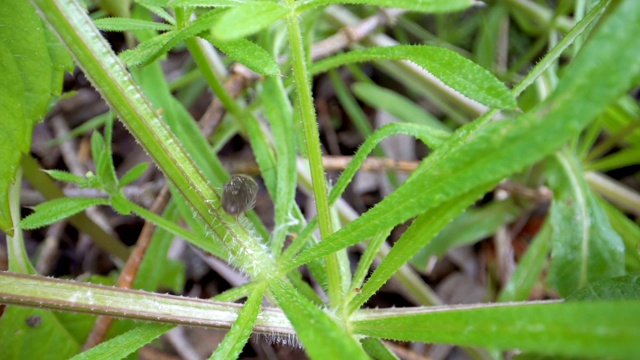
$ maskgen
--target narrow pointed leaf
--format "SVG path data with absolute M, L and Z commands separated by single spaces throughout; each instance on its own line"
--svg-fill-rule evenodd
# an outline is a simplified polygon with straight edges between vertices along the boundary
M 364 83 L 356 83 L 352 85 L 353 92 L 360 100 L 373 107 L 388 112 L 399 120 L 404 122 L 420 124 L 433 127 L 442 131 L 451 132 L 449 128 L 430 114 L 421 106 L 396 92 L 374 84 Z
M 250 69 L 262 75 L 275 75 L 280 74 L 280 69 L 278 64 L 271 54 L 270 54 L 263 48 L 250 40 L 244 39 L 240 39 L 223 41 L 216 38 L 207 33 L 200 35 L 212 44 L 218 49 L 234 60 L 246 66 Z
M 142 324 L 131 330 L 96 346 L 71 358 L 73 360 L 101 360 L 122 359 L 154 340 L 174 327 L 174 325 L 151 323 Z
M 320 6 L 324 6 L 334 4 L 360 4 L 373 6 L 397 8 L 421 12 L 432 13 L 443 13 L 463 10 L 470 7 L 474 4 L 474 0 L 310 0 L 301 3 L 298 7 L 299 12 L 305 11 Z
M 448 49 L 431 46 L 419 46 L 399 45 L 386 47 L 374 47 L 362 50 L 357 50 L 334 56 L 320 61 L 312 65 L 310 71 L 315 74 L 340 66 L 352 63 L 386 60 L 409 60 L 428 71 L 448 86 L 466 96 L 488 106 L 500 109 L 512 109 L 518 106 L 507 87 L 488 71 L 471 61 Z
M 330 204 L 334 204 L 343 193 L 370 152 L 384 139 L 391 136 L 400 134 L 413 136 L 434 149 L 441 145 L 449 136 L 447 132 L 428 126 L 416 124 L 404 123 L 390 123 L 380 128 L 369 137 L 367 139 L 358 150 L 343 172 L 330 193 L 329 200 Z
M 120 179 L 119 186 L 121 188 L 131 183 L 137 179 L 144 174 L 148 167 L 149 163 L 144 162 L 139 164 L 138 164 L 132 168 Z
M 165 2 L 168 4 L 165 6 L 180 7 L 233 7 L 253 2 L 254 0 L 143 0 L 146 1 L 152 1 Z
M 442 343 L 466 346 L 480 346 L 498 349 L 517 349 L 523 351 L 530 351 L 540 354 L 595 357 L 633 358 L 640 354 L 640 343 L 637 338 L 640 333 L 640 301 L 619 301 L 617 302 L 523 303 L 475 305 L 452 307 L 436 307 L 413 309 L 407 314 L 400 315 L 396 312 L 386 312 L 382 310 L 362 311 L 354 321 L 355 332 L 365 335 L 401 341 L 418 341 L 430 343 Z
M 549 178 L 550 186 L 554 192 L 554 199 L 550 212 L 553 241 L 550 267 L 547 281 L 558 290 L 560 294 L 567 295 L 591 282 L 623 275 L 624 271 L 625 258 L 623 241 L 611 226 L 606 214 L 587 185 L 582 170 L 573 156 L 565 152 L 560 152 L 555 157 L 550 169 Z
M 222 17 L 219 22 L 215 24 L 212 30 L 213 36 L 221 40 L 231 40 L 250 35 L 259 31 L 287 15 L 291 10 L 284 6 L 274 2 L 266 1 L 252 1 L 251 3 L 247 3 L 233 8 L 225 13 Z
M 175 28 L 171 25 L 152 21 L 128 18 L 104 18 L 100 19 L 96 19 L 94 22 L 97 28 L 106 31 L 115 31 L 120 32 L 134 30 L 142 30 L 169 31 Z
M 429 259 L 433 256 L 439 257 L 444 254 L 451 248 L 465 244 L 472 244 L 481 240 L 494 234 L 499 227 L 512 221 L 521 210 L 514 201 L 506 200 L 492 203 L 479 209 L 470 209 L 456 218 L 450 223 L 412 259 L 412 264 L 421 269 L 426 269 Z
M 166 46 L 172 38 L 175 37 L 177 30 L 172 30 L 172 31 L 156 36 L 139 44 L 136 48 L 127 50 L 119 54 L 120 59 L 129 66 L 137 66 L 142 64 L 146 64 L 154 60 L 163 55 L 167 51 L 171 49 Z
M 283 310 L 292 324 L 300 341 L 311 358 L 316 359 L 343 359 L 347 360 L 368 359 L 368 357 L 356 339 L 346 331 L 346 327 L 337 323 L 334 319 L 303 296 L 294 288 L 283 280 L 274 278 L 271 283 L 269 289 L 279 305 Z
M 88 179 L 82 176 L 77 175 L 70 173 L 66 171 L 56 170 L 45 170 L 45 172 L 54 179 L 60 181 L 71 183 L 80 184 L 86 184 L 88 181 Z
M 291 225 L 290 217 L 293 209 L 297 184 L 295 139 L 293 128 L 293 113 L 290 102 L 287 98 L 286 91 L 281 79 L 274 77 L 268 77 L 264 82 L 261 95 L 264 100 L 265 114 L 271 125 L 275 138 L 280 140 L 276 142 L 277 172 L 275 203 L 275 225 L 272 237 L 272 249 L 276 254 L 282 250 L 288 230 Z
M 361 306 L 372 296 L 405 264 L 424 246 L 455 217 L 479 198 L 488 190 L 489 186 L 481 186 L 468 193 L 446 202 L 418 217 L 401 237 L 369 278 L 362 288 L 361 292 L 349 303 L 349 311 L 355 311 Z
M 72 216 L 93 206 L 100 205 L 107 205 L 110 203 L 105 199 L 88 198 L 76 197 L 74 198 L 60 198 L 48 201 L 36 206 L 34 213 L 24 218 L 19 224 L 20 228 L 27 230 L 39 228 Z
M 255 288 L 245 303 L 236 320 L 228 333 L 212 355 L 210 359 L 217 359 L 222 360 L 239 358 L 244 347 L 252 333 L 255 322 L 259 313 L 262 300 L 266 287 L 266 283 L 262 283 Z

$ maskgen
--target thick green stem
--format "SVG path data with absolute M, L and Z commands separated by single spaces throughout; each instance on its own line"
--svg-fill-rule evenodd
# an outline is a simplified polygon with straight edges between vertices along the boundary
M 86 283 L 5 272 L 0 272 L 0 302 L 13 305 L 43 308 L 52 310 L 71 311 L 105 315 L 162 323 L 228 329 L 236 320 L 242 305 L 202 299 L 151 293 L 135 290 L 110 287 Z M 294 333 L 290 323 L 282 312 L 271 308 L 263 308 L 255 324 L 254 331 L 267 334 L 290 335 Z

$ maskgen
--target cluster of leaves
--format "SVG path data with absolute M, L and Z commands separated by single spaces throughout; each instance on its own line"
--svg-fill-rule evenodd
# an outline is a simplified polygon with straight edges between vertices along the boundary
M 21 230 L 44 226 L 76 214 L 94 205 L 110 205 L 121 214 L 135 213 L 159 226 L 150 254 L 165 254 L 170 236 L 178 236 L 232 264 L 250 276 L 252 283 L 232 290 L 207 303 L 8 273 L 0 274 L 2 302 L 168 322 L 231 327 L 212 358 L 237 358 L 254 329 L 284 335 L 294 333 L 312 358 L 394 358 L 380 339 L 445 343 L 555 355 L 632 357 L 639 354 L 640 312 L 637 287 L 639 226 L 598 196 L 598 192 L 614 198 L 623 210 L 638 205 L 598 172 L 637 163 L 640 142 L 632 114 L 640 113 L 634 99 L 626 94 L 640 79 L 640 3 L 631 0 L 593 2 L 593 6 L 512 90 L 477 63 L 448 48 L 427 45 L 374 47 L 351 51 L 311 63 L 305 53 L 309 40 L 303 34 L 326 6 L 345 3 L 395 7 L 424 13 L 452 12 L 470 8 L 474 1 L 348 0 L 271 1 L 209 0 L 143 0 L 115 17 L 91 20 L 79 3 L 64 0 L 33 0 L 50 33 L 27 2 L 16 0 L 2 6 L 1 20 L 18 22 L 34 40 L 28 47 L 13 40 L 19 36 L 9 26 L 2 28 L 2 64 L 11 78 L 0 97 L 5 116 L 0 150 L 9 162 L 0 175 L 0 225 L 8 237 L 10 271 L 34 275 L 21 240 Z M 71 66 L 64 46 L 172 185 L 173 200 L 160 217 L 124 198 L 121 189 L 144 172 L 146 165 L 139 165 L 118 181 L 110 156 L 111 124 L 108 120 L 104 137 L 94 133 L 91 143 L 97 173 L 82 177 L 58 171 L 47 171 L 54 179 L 106 191 L 107 199 L 65 198 L 44 202 L 33 215 L 19 221 L 20 166 L 35 185 L 28 154 L 32 129 L 59 93 L 61 74 Z M 362 305 L 409 262 L 422 269 L 429 257 L 441 254 L 455 244 L 476 242 L 523 210 L 508 203 L 460 215 L 507 176 L 534 187 L 544 180 L 554 194 L 548 222 L 532 243 L 498 300 L 520 303 L 362 311 Z M 411 60 L 453 90 L 447 95 L 473 100 L 473 108 L 488 111 L 454 131 L 400 95 L 365 81 L 352 87 L 358 97 L 404 121 L 384 126 L 373 133 L 361 122 L 362 133 L 369 136 L 330 192 L 324 176 L 310 85 L 310 76 L 329 71 L 345 109 L 356 103 L 333 69 L 362 62 Z M 268 191 L 275 204 L 275 230 L 270 234 L 254 214 L 237 218 L 221 211 L 219 189 L 229 176 L 182 103 L 174 97 L 158 62 L 169 50 L 184 43 L 202 75 L 228 111 L 229 133 L 240 131 L 249 138 Z M 338 226 L 330 213 L 341 210 L 336 203 L 360 166 L 382 139 L 397 134 L 412 135 L 434 150 L 403 184 L 369 211 Z M 68 329 L 69 315 L 11 307 L 0 320 L 1 345 L 16 358 L 43 334 L 65 327 L 64 335 L 49 337 L 50 345 L 40 345 L 46 353 L 76 355 L 87 331 Z M 231 98 L 197 38 L 202 38 L 233 60 L 261 75 L 255 105 Z M 77 356 L 89 358 L 123 358 L 172 328 L 165 324 L 137 325 L 126 322 L 112 331 L 119 336 Z M 568 301 L 532 304 L 526 301 L 551 253 L 546 283 Z M 96 28 L 133 34 L 141 44 L 116 56 Z M 294 201 L 296 185 L 310 186 L 317 203 L 318 217 L 307 223 Z M 162 260 L 147 254 L 135 287 L 154 291 L 160 282 L 153 270 L 162 267 Z M 366 241 L 370 242 L 353 275 L 345 265 L 347 247 Z M 303 281 L 297 268 L 306 264 L 329 297 L 327 304 Z M 385 251 L 384 239 L 395 226 L 415 219 L 390 250 Z M 567 48 L 577 53 L 558 80 L 553 70 Z M 305 169 L 296 169 L 297 153 L 308 155 L 311 185 Z M 282 309 L 287 318 L 260 307 L 263 296 Z M 520 97 L 533 82 L 545 89 L 544 95 Z M 23 320 L 35 314 L 45 319 L 35 332 Z M 602 130 L 613 133 L 609 142 L 593 147 Z M 383 260 L 365 281 L 376 254 L 385 252 Z M 285 237 L 292 232 L 299 236 L 284 250 Z M 624 150 L 602 156 L 624 140 Z M 248 298 L 241 309 L 227 302 Z M 180 217 L 188 223 L 190 231 L 175 225 Z M 418 294 L 428 292 L 422 283 L 411 290 Z M 287 55 L 286 66 L 278 64 L 279 55 Z M 427 306 L 437 301 L 417 295 Z M 319 226 L 322 241 L 311 235 Z M 361 109 L 351 106 L 354 119 Z M 23 342 L 12 336 L 19 329 Z

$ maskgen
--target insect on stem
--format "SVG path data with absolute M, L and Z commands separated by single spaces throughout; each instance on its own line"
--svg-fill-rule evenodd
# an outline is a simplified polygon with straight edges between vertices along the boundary
M 225 212 L 236 217 L 250 210 L 254 207 L 258 190 L 258 184 L 252 177 L 242 174 L 232 175 L 231 179 L 223 186 L 222 202 L 222 206 Z

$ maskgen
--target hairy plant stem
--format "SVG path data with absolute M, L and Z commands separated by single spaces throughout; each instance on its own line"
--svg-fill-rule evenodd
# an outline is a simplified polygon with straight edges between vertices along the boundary
M 220 207 L 220 197 L 193 161 L 180 142 L 153 108 L 120 60 L 113 52 L 87 15 L 84 9 L 75 0 L 32 0 L 41 15 L 69 50 L 92 83 L 118 115 L 121 120 L 168 178 L 173 183 L 201 220 L 210 228 L 217 239 L 225 244 L 236 265 L 244 270 L 251 276 L 261 278 L 275 273 L 275 264 L 271 256 L 260 243 L 233 217 L 223 212 Z
M 298 21 L 294 15 L 289 15 L 287 19 L 287 25 L 296 90 L 296 99 L 303 127 L 305 140 L 311 173 L 313 188 L 318 215 L 320 232 L 323 239 L 333 234 L 333 229 L 328 200 L 327 185 L 322 159 L 318 128 L 311 89 L 311 84 L 307 67 L 303 41 Z M 342 281 L 339 270 L 339 264 L 336 254 L 331 254 L 326 257 L 329 294 L 329 299 L 332 306 L 342 308 Z M 295 7 L 294 0 L 287 0 L 287 6 Z

